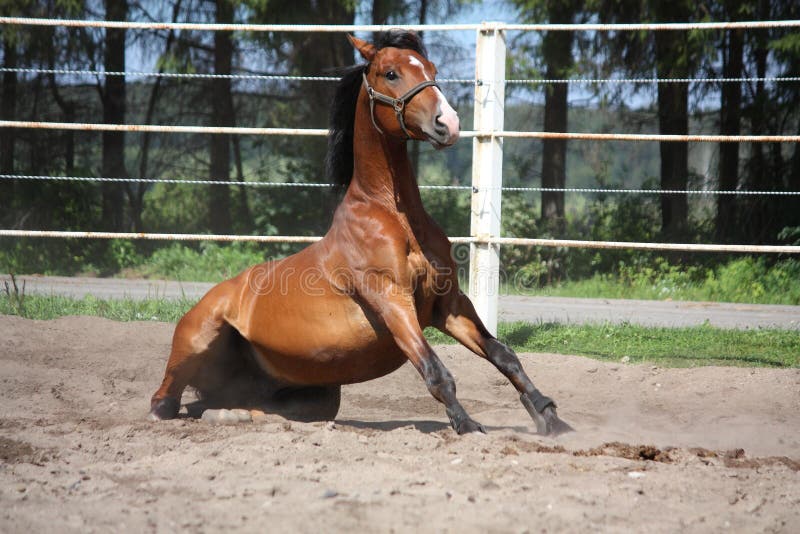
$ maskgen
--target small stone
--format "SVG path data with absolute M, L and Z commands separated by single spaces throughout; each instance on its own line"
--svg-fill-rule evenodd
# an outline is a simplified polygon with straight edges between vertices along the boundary
M 259 409 L 250 410 L 251 419 L 253 423 L 263 424 L 269 422 L 270 418 L 270 415 Z
M 469 502 L 474 503 L 476 502 L 476 497 L 473 495 L 469 495 L 467 499 Z
M 626 364 L 630 362 L 630 358 L 629 356 L 625 356 L 621 358 L 621 363 Z
M 239 423 L 239 417 L 231 411 L 226 409 L 214 410 L 209 409 L 204 411 L 201 417 L 201 420 L 209 424 L 228 425 Z
M 335 430 L 336 428 L 336 426 L 334 422 L 333 421 L 329 421 L 325 426 L 326 430 L 331 431 Z
M 594 367 L 587 370 L 588 373 L 596 373 L 598 370 L 598 368 L 596 367 Z
M 322 498 L 325 499 L 329 499 L 337 497 L 339 494 L 336 490 L 328 489 L 323 493 Z
M 237 417 L 239 422 L 252 422 L 252 416 L 249 410 L 243 409 L 234 409 L 230 411 Z
M 462 463 L 464 459 L 460 458 L 456 458 L 449 462 L 453 465 L 457 465 Z
M 645 473 L 638 471 L 632 471 L 627 473 L 628 477 L 635 479 L 639 479 L 645 477 Z

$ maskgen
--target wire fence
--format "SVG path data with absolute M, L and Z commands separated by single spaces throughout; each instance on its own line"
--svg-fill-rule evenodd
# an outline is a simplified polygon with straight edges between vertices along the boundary
M 498 189 L 509 192 L 558 192 L 588 194 L 640 194 L 649 195 L 674 194 L 724 196 L 800 196 L 800 191 L 738 190 L 708 190 L 644 189 L 596 188 L 515 187 L 511 186 L 503 186 L 496 188 L 461 185 L 418 185 L 421 190 L 447 190 L 476 192 L 480 190 Z M 0 174 L 0 180 L 74 181 L 81 182 L 138 183 L 191 185 L 228 185 L 258 188 L 334 188 L 339 184 L 312 182 L 277 182 L 214 180 L 168 179 L 124 177 L 53 176 L 49 175 L 32 175 Z
M 492 22 L 473 24 L 403 25 L 404 29 L 419 31 L 469 31 L 488 32 L 511 31 L 589 31 L 600 32 L 623 31 L 668 31 L 790 28 L 800 27 L 800 20 L 722 22 L 607 24 L 511 24 Z M 0 17 L 0 24 L 55 27 L 160 30 L 259 32 L 371 32 L 388 30 L 397 26 L 365 25 L 320 25 L 169 23 L 127 21 L 42 19 L 21 17 Z M 601 141 L 735 143 L 800 143 L 800 135 L 681 135 L 569 132 L 502 131 L 463 131 L 461 136 L 471 138 L 563 139 Z M 576 247 L 580 248 L 775 253 L 794 254 L 800 252 L 800 247 L 773 246 L 618 242 L 470 236 L 450 238 L 453 243 L 479 243 L 512 246 Z M 186 126 L 178 125 L 107 124 L 2 120 L 0 128 L 44 129 L 241 135 L 324 136 L 329 133 L 325 129 Z M 13 230 L 0 230 L 0 237 L 56 237 L 63 238 L 243 241 L 303 243 L 317 241 L 319 237 L 297 236 L 243 236 L 221 235 Z M 184 79 L 219 79 L 298 82 L 333 82 L 339 78 L 330 76 L 297 76 L 266 74 L 222 74 L 131 71 L 125 72 L 71 69 L 1 68 L 4 73 L 86 76 L 133 76 Z M 800 77 L 711 77 L 705 78 L 664 78 L 518 79 L 502 80 L 506 84 L 644 84 L 691 83 L 791 83 L 800 81 Z M 221 184 L 251 187 L 331 187 L 332 184 L 240 181 L 188 180 L 135 178 L 23 175 L 2 174 L 0 180 L 62 180 L 93 182 L 126 182 L 201 185 L 211 186 Z M 563 192 L 587 194 L 654 194 L 798 196 L 800 191 L 745 191 L 515 187 L 493 188 L 511 192 Z M 465 190 L 475 194 L 486 188 L 458 185 L 423 185 L 422 189 Z M 466 78 L 446 78 L 438 81 L 482 85 L 485 80 Z
M 330 76 L 305 76 L 253 74 L 223 74 L 134 71 L 106 71 L 79 69 L 54 69 L 7 67 L 1 67 L 0 73 L 63 75 L 104 77 L 109 76 L 153 77 L 181 79 L 217 79 L 300 82 L 337 82 L 340 77 Z M 605 84 L 651 84 L 698 83 L 779 83 L 800 82 L 800 77 L 783 77 L 769 76 L 771 77 L 693 78 L 591 78 L 569 79 L 506 79 L 505 84 L 541 85 L 566 84 L 582 85 Z M 448 83 L 474 84 L 480 81 L 474 78 L 436 78 L 438 83 Z

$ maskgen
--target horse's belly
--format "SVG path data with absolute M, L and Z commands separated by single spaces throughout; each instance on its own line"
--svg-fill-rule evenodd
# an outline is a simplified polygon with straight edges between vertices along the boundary
M 289 299 L 273 296 L 256 303 L 251 311 L 249 325 L 240 331 L 252 344 L 260 364 L 265 371 L 275 378 L 289 383 L 310 385 L 355 383 L 377 378 L 393 371 L 405 362 L 406 358 L 383 325 L 347 295 L 309 296 Z
M 338 347 L 330 347 L 308 354 L 290 354 L 282 353 L 254 344 L 256 355 L 265 371 L 273 377 L 288 384 L 305 385 L 322 385 L 347 384 L 368 381 L 389 374 L 405 363 L 407 359 L 391 340 L 384 341 L 365 346 L 362 350 L 345 349 Z

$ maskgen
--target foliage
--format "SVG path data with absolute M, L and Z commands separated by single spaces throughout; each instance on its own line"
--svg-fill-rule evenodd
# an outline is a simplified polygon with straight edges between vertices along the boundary
M 716 298 L 739 301 L 796 302 L 796 294 L 778 271 L 794 277 L 795 267 L 770 259 L 733 262 L 725 255 L 660 256 L 655 253 L 504 247 L 501 252 L 506 284 L 519 290 L 580 288 L 593 294 L 639 294 L 654 298 Z M 127 272 L 183 279 L 219 280 L 265 258 L 285 256 L 301 246 L 174 245 L 169 243 L 46 239 L 1 239 L 0 271 L 33 273 L 118 275 Z M 509 192 L 503 196 L 503 235 L 626 241 L 659 241 L 662 199 L 652 194 L 609 196 L 566 193 L 566 221 L 557 229 L 540 218 L 541 203 L 538 194 Z M 0 182 L 0 225 L 4 228 L 90 230 L 103 229 L 102 185 L 86 182 L 5 180 Z M 229 186 L 233 231 L 266 235 L 321 235 L 329 224 L 337 197 L 325 188 Z M 444 22 L 468 1 L 452 0 L 311 1 L 235 0 L 235 20 L 257 22 L 353 22 L 358 18 L 391 23 Z M 11 174 L 97 176 L 103 167 L 103 135 L 89 132 L 1 129 L 0 134 L 0 172 Z M 353 61 L 353 52 L 340 34 L 233 33 L 233 72 L 318 75 Z M 102 93 L 93 79 L 73 76 L 3 73 L 2 118 L 98 123 L 104 112 Z M 328 84 L 276 80 L 252 82 L 233 81 L 232 96 L 236 126 L 325 127 Z M 655 188 L 660 182 L 660 151 L 657 143 L 601 143 L 570 141 L 566 153 L 567 187 Z M 625 131 L 649 133 L 659 131 L 655 84 L 570 85 L 569 129 L 598 132 Z M 98 69 L 104 61 L 103 30 L 8 25 L 2 37 L 2 64 L 36 68 Z M 231 153 L 230 172 L 250 182 L 323 182 L 324 138 L 246 136 L 236 139 L 241 163 Z M 182 184 L 130 185 L 124 190 L 126 229 L 160 232 L 209 232 L 208 186 Z M 128 77 L 126 123 L 209 125 L 212 95 L 207 80 L 160 79 Z M 654 32 L 579 32 L 572 47 L 572 64 L 563 77 L 652 76 L 657 64 Z M 199 135 L 151 135 L 127 133 L 123 167 L 132 175 L 158 179 L 193 180 L 209 178 L 209 139 Z M 128 56 L 141 58 L 142 70 L 163 69 L 168 72 L 213 73 L 215 68 L 213 33 L 187 31 L 127 32 Z M 573 21 L 630 22 L 655 19 L 668 2 L 653 0 L 510 0 L 514 20 L 551 21 L 566 11 Z M 737 219 L 731 226 L 730 242 L 787 243 L 799 241 L 800 215 L 795 197 L 741 196 L 734 198 Z M 800 129 L 800 84 L 748 82 L 742 85 L 741 134 L 796 134 Z M 800 144 L 741 144 L 738 189 L 800 190 Z M 800 37 L 790 28 L 745 31 L 743 61 L 747 75 L 794 76 L 800 65 Z M 411 145 L 421 185 L 469 185 L 472 145 L 467 139 L 445 152 Z M 683 0 L 674 4 L 697 20 L 798 19 L 798 3 L 782 0 L 690 4 Z M 694 74 L 718 78 L 725 53 L 725 32 L 687 32 L 679 58 Z M 536 186 L 541 183 L 542 143 L 505 139 L 503 181 L 507 186 Z M 543 84 L 508 84 L 505 127 L 511 130 L 541 130 Z M 469 191 L 423 190 L 425 207 L 450 235 L 469 235 Z M 509 33 L 509 78 L 547 76 L 542 34 L 538 32 Z M 213 21 L 214 7 L 198 0 L 156 2 L 129 3 L 130 20 Z M 689 87 L 689 131 L 708 133 L 719 131 L 719 84 L 692 83 Z M 9 14 L 50 18 L 102 18 L 102 6 L 74 0 L 38 3 L 16 0 L 4 2 Z M 437 32 L 423 35 L 443 77 L 465 77 L 472 65 L 459 56 L 464 50 Z M 712 144 L 693 144 L 689 152 L 690 188 L 715 189 L 718 152 Z M 688 240 L 707 241 L 715 235 L 715 202 L 694 194 L 689 197 Z M 443 90 L 468 102 L 459 108 L 465 130 L 472 114 L 471 87 L 448 83 Z
M 589 278 L 560 283 L 525 293 L 555 296 L 595 298 L 609 298 L 698 301 L 713 301 L 762 304 L 800 305 L 800 262 L 791 259 L 770 263 L 765 260 L 748 257 L 737 259 L 715 267 L 705 267 L 698 265 L 673 264 L 660 256 L 652 260 L 629 263 L 621 261 L 613 272 L 596 274 Z
M 221 245 L 210 242 L 202 242 L 197 249 L 180 244 L 174 244 L 168 247 L 156 250 L 150 258 L 147 263 L 141 264 L 136 270 L 138 274 L 151 277 L 188 281 L 218 282 L 235 276 L 240 272 L 251 266 L 262 262 L 266 259 L 263 250 L 259 250 L 257 245 L 252 243 L 234 243 L 227 245 Z

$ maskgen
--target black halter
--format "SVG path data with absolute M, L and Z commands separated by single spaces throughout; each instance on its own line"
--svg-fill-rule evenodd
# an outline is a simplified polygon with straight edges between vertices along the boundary
M 412 138 L 406 127 L 403 115 L 406 104 L 415 96 L 424 89 L 428 87 L 438 87 L 438 84 L 434 81 L 427 80 L 417 85 L 398 98 L 394 98 L 374 90 L 367 80 L 366 73 L 366 69 L 362 74 L 364 84 L 369 97 L 371 118 L 374 126 L 379 133 L 383 134 L 383 132 L 377 124 L 374 115 L 375 100 L 393 107 L 398 121 L 407 139 Z

